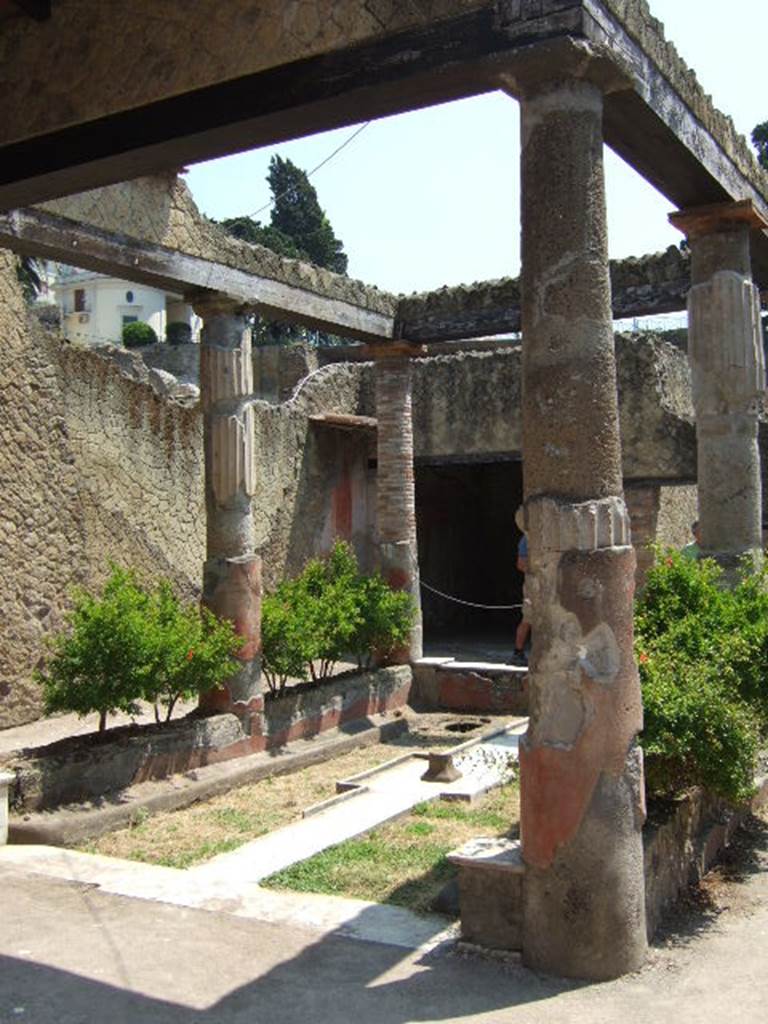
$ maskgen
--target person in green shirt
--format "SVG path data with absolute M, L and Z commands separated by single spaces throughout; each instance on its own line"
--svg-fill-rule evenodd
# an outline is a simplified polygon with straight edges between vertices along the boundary
M 698 560 L 701 554 L 700 543 L 701 543 L 700 526 L 699 521 L 697 520 L 691 524 L 691 531 L 695 540 L 685 545 L 681 550 L 681 554 L 683 558 L 691 560 Z

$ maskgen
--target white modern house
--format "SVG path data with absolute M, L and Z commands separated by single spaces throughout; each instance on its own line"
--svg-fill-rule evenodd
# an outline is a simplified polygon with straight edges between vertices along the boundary
M 159 341 L 164 341 L 169 323 L 181 322 L 190 326 L 192 342 L 199 342 L 201 320 L 181 296 L 153 288 L 62 265 L 56 265 L 54 294 L 61 313 L 61 325 L 64 336 L 69 340 L 91 345 L 110 344 L 121 344 L 123 325 L 138 321 L 146 322 L 154 329 Z

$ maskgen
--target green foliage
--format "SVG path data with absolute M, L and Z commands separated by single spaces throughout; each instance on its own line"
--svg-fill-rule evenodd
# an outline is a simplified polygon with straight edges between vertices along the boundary
M 166 330 L 166 342 L 172 345 L 189 344 L 192 339 L 192 331 L 190 326 L 187 322 L 181 321 L 175 321 L 168 324 Z
M 157 343 L 158 339 L 154 329 L 148 324 L 141 321 L 135 321 L 123 325 L 122 334 L 122 341 L 124 346 L 128 348 L 139 347 Z
M 768 732 L 768 574 L 745 568 L 735 587 L 724 587 L 720 568 L 711 560 L 686 560 L 676 552 L 658 552 L 637 605 L 635 621 L 636 647 L 643 691 L 645 722 L 642 743 L 646 754 L 648 792 L 665 794 L 690 785 L 701 785 L 730 799 L 742 799 L 751 791 L 759 736 Z
M 348 261 L 341 242 L 336 236 L 327 216 L 320 206 L 315 188 L 310 184 L 307 174 L 289 160 L 275 155 L 271 160 L 267 178 L 272 195 L 271 224 L 265 225 L 249 216 L 229 218 L 221 222 L 221 226 L 230 234 L 251 244 L 259 244 L 284 257 L 302 260 L 342 274 L 346 273 Z M 292 344 L 302 342 L 312 345 L 327 345 L 344 344 L 343 340 L 299 325 L 269 320 L 256 316 L 252 326 L 254 342 L 259 345 Z
M 755 126 L 751 136 L 752 142 L 757 151 L 758 157 L 758 161 L 764 168 L 768 169 L 768 120 Z
M 356 655 L 360 667 L 369 667 L 375 658 L 384 658 L 406 640 L 415 613 L 410 595 L 391 590 L 379 575 L 367 576 L 359 573 L 355 556 L 349 544 L 338 541 L 325 559 L 312 559 L 297 578 L 280 583 L 274 594 L 265 597 L 262 606 L 263 671 L 272 692 L 281 692 L 289 678 L 323 680 L 331 674 L 336 663 L 346 654 Z
M 329 220 L 319 204 L 316 190 L 310 183 L 306 173 L 290 160 L 274 155 L 270 162 L 268 180 L 273 197 L 271 220 L 272 227 L 293 241 L 306 259 L 315 264 L 341 274 L 346 274 L 348 259 L 343 250 L 343 243 L 336 237 Z
M 646 769 L 646 785 L 649 793 L 668 795 L 697 784 L 734 801 L 746 799 L 752 792 L 758 741 L 756 717 L 748 706 L 724 684 L 718 668 L 706 662 L 694 663 L 675 659 L 667 653 L 654 653 L 640 666 L 644 706 L 644 729 L 642 737 Z
M 231 622 L 219 619 L 208 610 L 193 604 L 182 605 L 168 580 L 161 580 L 150 596 L 145 625 L 151 655 L 141 696 L 155 705 L 156 719 L 160 719 L 160 707 L 165 708 L 165 721 L 170 720 L 175 704 L 181 699 L 189 699 L 218 686 L 239 667 L 232 656 L 244 641 L 235 632 Z
M 360 668 L 370 668 L 374 659 L 385 659 L 393 650 L 406 645 L 413 620 L 413 601 L 410 594 L 392 589 L 379 574 L 358 579 L 356 594 L 359 608 L 358 625 L 352 636 L 351 650 L 356 655 Z
M 168 720 L 178 699 L 211 689 L 223 681 L 237 667 L 232 656 L 242 642 L 229 624 L 194 606 L 183 606 L 167 581 L 161 580 L 152 591 L 146 588 L 132 571 L 113 566 L 109 577 L 100 594 L 78 591 L 63 630 L 50 640 L 50 654 L 44 668 L 35 675 L 42 685 L 46 712 L 73 711 L 82 716 L 99 711 L 101 732 L 106 726 L 106 714 L 119 711 L 135 715 L 139 698 L 154 702 L 158 721 L 162 705 Z
M 220 225 L 232 236 L 252 244 L 261 245 L 286 258 L 300 259 L 306 261 L 309 257 L 300 247 L 295 240 L 272 225 L 263 225 L 258 221 L 248 216 L 240 216 L 223 220 Z
M 43 286 L 40 274 L 41 266 L 33 257 L 25 256 L 19 256 L 16 262 L 16 275 L 22 289 L 25 300 L 30 304 L 34 302 Z
M 50 643 L 51 653 L 44 670 L 37 673 L 37 680 L 42 684 L 46 714 L 72 710 L 81 716 L 97 711 L 101 714 L 100 731 L 105 728 L 107 713 L 122 711 L 129 714 L 137 713 L 136 702 L 144 690 L 146 668 L 150 655 L 144 627 L 149 598 L 131 571 L 114 568 L 99 597 L 82 591 L 75 595 L 74 607 L 67 617 L 64 630 L 53 637 Z

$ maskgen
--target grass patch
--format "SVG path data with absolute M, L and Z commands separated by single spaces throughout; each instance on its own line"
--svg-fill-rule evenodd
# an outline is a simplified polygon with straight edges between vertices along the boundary
M 483 834 L 517 836 L 519 812 L 519 796 L 517 784 L 510 784 L 489 794 L 478 804 L 471 806 L 457 802 L 433 802 L 417 805 L 407 816 L 340 844 L 279 872 L 262 882 L 264 886 L 280 889 L 330 894 L 407 907 L 418 912 L 430 912 L 441 890 L 455 875 L 455 868 L 446 861 L 446 854 L 470 839 Z
M 421 746 L 417 739 L 405 739 L 399 744 L 375 744 L 290 774 L 272 777 L 177 811 L 140 816 L 132 826 L 103 836 L 81 848 L 88 852 L 177 868 L 186 868 L 236 848 L 266 833 L 299 819 L 304 808 L 333 796 L 337 780 L 375 766 Z

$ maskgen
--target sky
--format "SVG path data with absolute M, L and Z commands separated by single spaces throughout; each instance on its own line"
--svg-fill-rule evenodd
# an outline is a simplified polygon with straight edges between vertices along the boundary
M 517 102 L 500 92 L 374 121 L 311 178 L 321 203 L 349 257 L 349 275 L 393 292 L 412 292 L 518 274 L 519 268 L 519 110 Z M 754 125 L 768 119 L 767 0 L 649 0 L 651 11 L 665 24 L 665 31 L 719 109 L 733 118 L 738 131 L 748 138 Z M 203 163 L 190 168 L 186 179 L 201 210 L 215 219 L 254 213 L 271 199 L 266 177 L 270 156 L 277 152 L 310 171 L 354 133 L 350 127 Z M 610 256 L 616 258 L 659 251 L 679 242 L 680 234 L 667 223 L 670 203 L 606 148 L 606 178 Z M 257 215 L 264 223 L 269 221 L 268 208 Z

